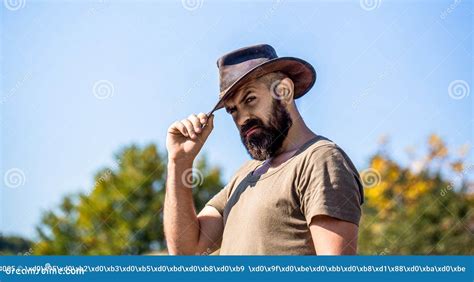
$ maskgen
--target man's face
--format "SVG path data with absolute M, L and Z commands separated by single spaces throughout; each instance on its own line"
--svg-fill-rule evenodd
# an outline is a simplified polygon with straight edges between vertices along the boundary
M 274 156 L 283 143 L 292 124 L 290 115 L 281 100 L 276 99 L 267 85 L 258 80 L 254 80 L 249 82 L 243 86 L 230 98 L 225 103 L 226 111 L 231 114 L 239 130 L 242 142 L 252 158 L 258 160 L 265 160 Z

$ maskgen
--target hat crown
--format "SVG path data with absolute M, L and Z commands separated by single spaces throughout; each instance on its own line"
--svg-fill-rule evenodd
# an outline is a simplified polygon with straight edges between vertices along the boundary
M 224 100 L 229 98 L 241 88 L 245 84 L 266 74 L 273 72 L 283 72 L 293 81 L 294 87 L 294 94 L 293 98 L 296 99 L 307 93 L 314 83 L 316 79 L 316 73 L 311 64 L 299 58 L 291 57 L 279 57 L 273 47 L 267 44 L 260 44 L 238 49 L 228 53 L 219 58 L 216 63 L 219 71 L 219 81 L 220 87 L 219 100 L 212 110 L 207 114 L 210 115 L 216 110 L 224 107 Z
M 228 65 L 233 65 L 241 63 L 249 60 L 258 59 L 262 58 L 273 59 L 278 57 L 276 52 L 274 48 L 266 43 L 257 45 L 241 48 L 226 54 L 217 60 L 217 65 L 219 69 Z
M 247 47 L 241 48 L 226 54 L 217 60 L 217 65 L 219 69 L 220 92 L 222 93 L 236 81 L 246 73 L 263 63 L 272 59 L 278 58 L 275 49 L 271 46 L 267 44 L 260 44 Z

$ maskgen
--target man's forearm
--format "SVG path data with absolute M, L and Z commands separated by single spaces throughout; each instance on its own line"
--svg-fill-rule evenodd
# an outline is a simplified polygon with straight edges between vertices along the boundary
M 167 242 L 167 247 L 170 254 L 194 254 L 199 240 L 199 222 L 196 213 L 192 193 L 191 184 L 182 179 L 190 179 L 190 175 L 184 175 L 184 173 L 192 174 L 192 162 L 188 162 L 184 164 L 179 164 L 173 161 L 169 161 L 166 184 L 166 191 L 164 209 L 164 229 Z

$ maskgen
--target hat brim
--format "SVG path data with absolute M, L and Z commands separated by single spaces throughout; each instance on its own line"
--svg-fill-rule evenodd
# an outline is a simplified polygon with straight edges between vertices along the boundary
M 301 59 L 293 57 L 280 57 L 265 62 L 251 69 L 243 75 L 225 90 L 220 93 L 220 99 L 219 100 L 213 109 L 209 114 L 224 107 L 224 101 L 230 98 L 234 93 L 238 89 L 243 85 L 251 80 L 272 72 L 281 71 L 290 77 L 294 84 L 294 99 L 300 98 L 310 90 L 314 84 L 317 76 L 315 70 L 311 64 Z

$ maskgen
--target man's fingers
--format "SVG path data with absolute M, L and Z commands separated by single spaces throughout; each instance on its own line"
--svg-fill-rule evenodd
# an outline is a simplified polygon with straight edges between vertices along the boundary
M 172 133 L 180 133 L 186 137 L 188 137 L 192 139 L 196 139 L 198 134 L 202 134 L 206 137 L 208 136 L 213 127 L 213 119 L 214 115 L 211 115 L 211 117 L 207 117 L 206 113 L 199 113 L 198 115 L 192 114 L 186 119 L 179 121 L 174 122 L 170 127 L 169 131 Z M 207 125 L 204 127 L 202 126 Z
M 197 133 L 200 133 L 201 131 L 202 125 L 199 118 L 195 114 L 191 114 L 188 118 L 188 120 L 190 120 L 194 127 L 194 131 Z
M 183 119 L 181 122 L 186 128 L 189 135 L 190 138 L 191 136 L 191 139 L 195 139 L 196 137 L 196 132 L 194 131 L 194 127 L 192 123 L 189 119 Z
M 201 112 L 201 114 L 200 112 L 197 116 L 200 120 L 201 124 L 206 124 L 207 122 L 208 117 L 207 116 L 206 114 Z
M 213 113 L 207 120 L 206 126 L 203 128 L 203 132 L 202 133 L 205 139 L 206 138 L 207 138 L 212 130 L 214 126 L 213 123 L 214 117 Z
M 188 137 L 188 135 L 186 127 L 180 122 L 182 121 L 176 121 L 170 126 L 169 131 L 171 133 L 175 134 L 180 133 L 185 136 Z

